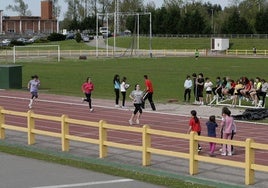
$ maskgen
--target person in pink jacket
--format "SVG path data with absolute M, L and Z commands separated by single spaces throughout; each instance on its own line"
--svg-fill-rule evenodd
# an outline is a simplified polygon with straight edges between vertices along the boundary
M 229 116 L 231 115 L 231 111 L 226 107 L 223 107 L 222 112 L 222 119 L 221 123 L 223 134 L 223 139 L 226 139 L 231 140 L 232 136 L 232 132 L 234 129 L 235 124 L 234 121 L 233 117 Z M 223 144 L 222 147 L 222 151 L 221 155 L 227 156 L 225 155 L 232 156 L 231 145 L 229 144 L 228 143 L 226 148 L 226 144 Z M 227 148 L 227 153 L 226 151 Z
M 93 82 L 92 82 L 90 77 L 87 77 L 86 81 L 82 84 L 81 88 L 83 93 L 85 94 L 86 98 L 82 98 L 82 101 L 84 101 L 88 102 L 89 106 L 90 113 L 91 112 L 93 112 L 93 110 L 91 102 L 92 101 L 91 98 L 91 94 L 94 89 L 94 85 Z

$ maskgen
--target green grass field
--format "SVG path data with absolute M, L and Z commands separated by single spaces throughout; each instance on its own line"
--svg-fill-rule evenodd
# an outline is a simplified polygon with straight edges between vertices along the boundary
M 155 89 L 154 96 L 155 102 L 165 103 L 170 99 L 174 99 L 183 100 L 183 84 L 187 75 L 192 75 L 192 73 L 203 73 L 205 77 L 209 77 L 214 84 L 217 76 L 223 77 L 227 76 L 235 80 L 243 76 L 250 78 L 254 78 L 257 76 L 267 79 L 267 67 L 268 69 L 267 59 L 255 58 L 256 59 L 248 58 L 200 58 L 197 60 L 191 57 L 185 58 L 109 58 L 98 59 L 94 58 L 86 60 L 71 60 L 69 59 L 63 60 L 59 63 L 22 63 L 23 67 L 23 85 L 25 88 L 31 75 L 38 74 L 42 83 L 40 89 L 52 93 L 78 96 L 82 96 L 81 89 L 81 85 L 85 80 L 87 76 L 91 76 L 95 85 L 95 90 L 93 94 L 93 98 L 97 98 L 114 99 L 112 79 L 115 74 L 119 74 L 121 78 L 126 75 L 128 83 L 132 86 L 129 90 L 132 90 L 134 85 L 138 83 L 144 85 L 143 75 L 147 74 L 152 81 Z

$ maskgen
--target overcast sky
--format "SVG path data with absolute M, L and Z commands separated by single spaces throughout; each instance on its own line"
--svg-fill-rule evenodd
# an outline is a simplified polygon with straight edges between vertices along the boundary
M 29 9 L 32 13 L 32 16 L 40 16 L 40 14 L 41 0 L 24 0 L 25 3 L 28 4 Z M 13 5 L 14 4 L 14 0 L 0 0 L 0 10 L 4 10 L 4 15 L 9 16 L 15 16 L 18 14 L 8 10 L 6 10 L 6 8 L 9 4 Z M 210 2 L 213 4 L 219 4 L 223 7 L 227 6 L 229 1 L 230 0 L 203 0 L 203 2 Z M 64 0 L 59 0 L 59 3 L 61 7 L 61 13 L 60 20 L 62 20 L 62 19 L 64 15 L 63 15 L 66 10 L 67 5 Z M 164 0 L 144 0 L 145 3 L 149 2 L 154 1 L 157 7 L 159 7 L 162 5 L 163 1 Z

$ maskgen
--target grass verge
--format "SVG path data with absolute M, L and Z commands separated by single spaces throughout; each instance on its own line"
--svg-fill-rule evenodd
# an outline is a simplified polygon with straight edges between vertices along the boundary
M 225 184 L 218 182 L 213 182 L 208 180 L 200 179 L 189 176 L 183 176 L 179 175 L 151 169 L 150 168 L 138 167 L 120 163 L 120 164 L 107 161 L 104 159 L 100 159 L 80 157 L 67 153 L 51 151 L 45 150 L 31 146 L 26 146 L 15 144 L 11 144 L 4 141 L 0 143 L 0 151 L 6 153 L 18 156 L 30 158 L 64 165 L 72 166 L 72 167 L 84 169 L 107 174 L 117 176 L 134 179 L 140 181 L 163 186 L 171 188 L 211 188 L 215 187 L 219 188 L 230 187 L 240 187 L 238 186 L 233 186 Z

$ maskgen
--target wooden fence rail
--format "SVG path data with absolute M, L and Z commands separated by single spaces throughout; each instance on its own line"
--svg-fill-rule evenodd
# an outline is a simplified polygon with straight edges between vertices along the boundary
M 102 120 L 98 122 L 94 122 L 69 118 L 68 116 L 64 115 L 59 117 L 39 114 L 35 114 L 31 109 L 28 113 L 6 110 L 0 107 L 0 139 L 6 139 L 5 130 L 11 130 L 28 133 L 28 144 L 30 145 L 35 144 L 35 135 L 41 135 L 55 137 L 61 139 L 61 143 L 62 151 L 69 151 L 70 141 L 75 141 L 95 144 L 99 146 L 99 158 L 105 158 L 108 154 L 108 147 L 112 147 L 122 149 L 138 151 L 142 152 L 142 165 L 147 166 L 151 164 L 151 155 L 155 154 L 187 159 L 189 160 L 189 171 L 190 175 L 194 175 L 198 173 L 198 166 L 199 162 L 204 162 L 241 168 L 245 170 L 245 184 L 247 185 L 254 184 L 255 176 L 255 171 L 259 171 L 268 172 L 268 165 L 255 164 L 255 150 L 268 150 L 268 144 L 255 143 L 254 140 L 249 138 L 243 141 L 228 140 L 203 136 L 199 136 L 193 132 L 189 134 L 176 133 L 167 131 L 152 129 L 147 125 L 140 127 L 130 127 L 110 124 Z M 198 155 L 197 147 L 199 141 L 206 142 L 214 142 L 220 144 L 232 144 L 232 145 L 245 148 L 245 161 L 236 161 L 225 159 L 213 158 L 206 156 Z M 179 152 L 169 150 L 154 148 L 152 145 L 152 136 L 162 136 L 168 138 L 183 139 L 189 141 L 189 153 Z M 126 131 L 140 134 L 142 137 L 142 141 L 141 145 L 134 145 L 115 142 L 117 141 L 109 141 L 108 136 L 108 130 L 114 130 L 122 132 Z M 73 135 L 70 134 L 69 124 L 72 124 L 88 127 L 98 128 L 99 132 L 98 138 L 89 138 Z M 54 121 L 61 124 L 61 132 L 59 133 L 47 130 L 41 130 L 36 128 L 35 123 L 37 119 L 48 121 Z M 25 127 L 13 125 L 9 125 L 5 123 L 5 119 L 6 115 L 24 117 L 27 119 L 27 125 Z

